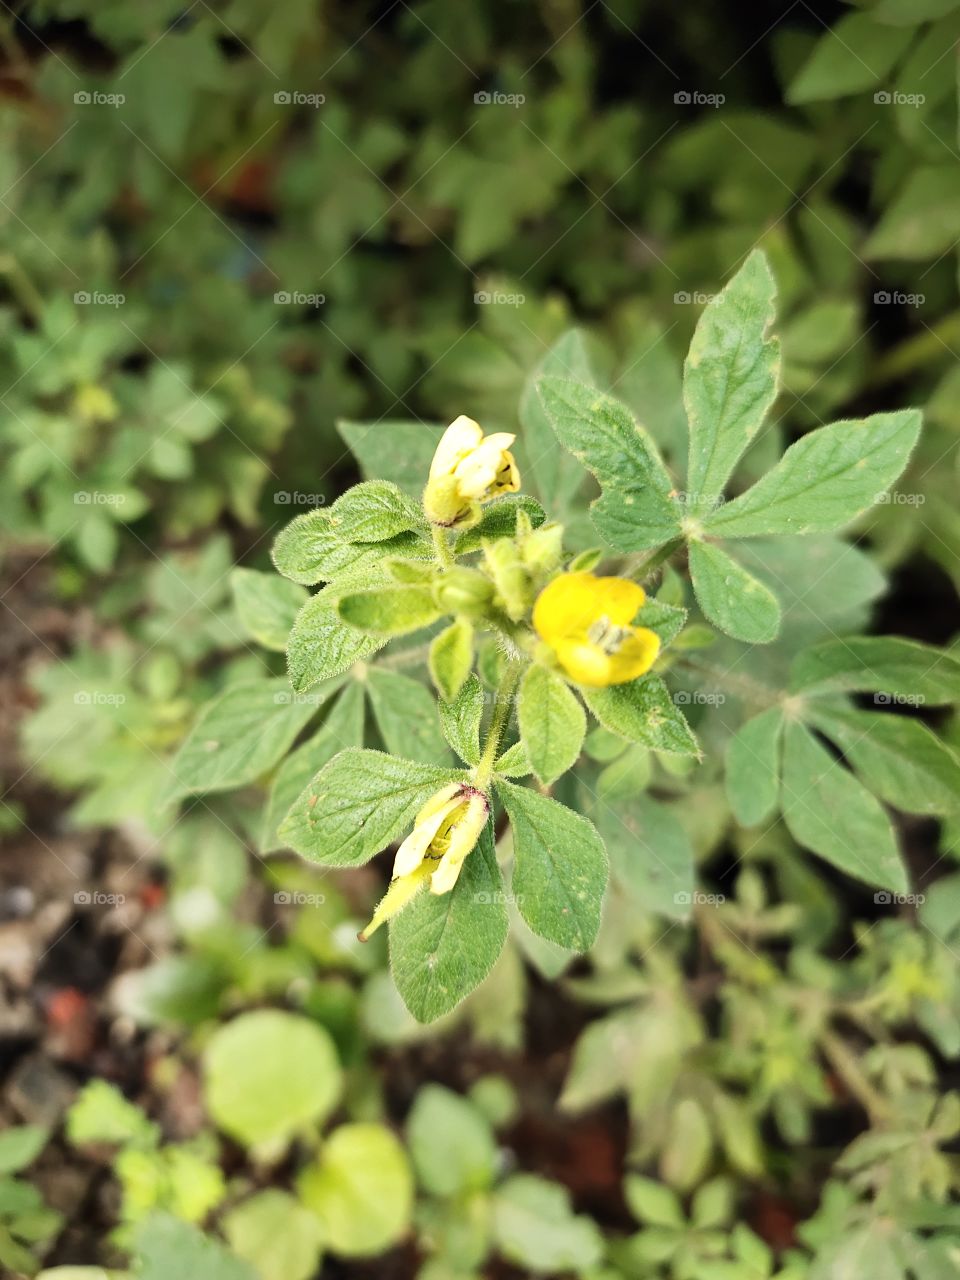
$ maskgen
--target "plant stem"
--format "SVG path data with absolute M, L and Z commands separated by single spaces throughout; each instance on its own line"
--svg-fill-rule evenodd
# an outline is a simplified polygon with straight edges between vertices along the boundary
M 479 788 L 484 790 L 488 787 L 503 735 L 509 721 L 514 695 L 522 668 L 520 663 L 510 663 L 506 669 L 496 694 L 494 709 L 480 761 L 475 771 L 475 780 Z
M 634 563 L 634 557 L 631 557 L 626 566 L 627 571 L 639 581 L 647 577 L 670 557 L 682 544 L 682 539 L 674 539 L 648 556 L 642 558 Z
M 437 559 L 443 569 L 448 569 L 453 565 L 454 561 L 447 538 L 446 530 L 434 524 L 432 530 L 433 543 Z
M 881 1124 L 889 1118 L 889 1107 L 885 1098 L 877 1091 L 864 1074 L 854 1052 L 841 1036 L 829 1030 L 820 1033 L 819 1042 L 822 1052 L 851 1093 L 862 1104 L 873 1124 Z

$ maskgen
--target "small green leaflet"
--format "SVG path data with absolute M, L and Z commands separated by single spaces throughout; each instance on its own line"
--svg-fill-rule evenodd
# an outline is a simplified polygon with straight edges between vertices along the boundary
M 387 556 L 410 557 L 426 557 L 429 553 L 428 545 L 417 533 L 406 531 L 381 540 L 356 543 L 345 541 L 335 523 L 334 508 L 313 510 L 298 516 L 282 529 L 275 540 L 271 552 L 273 563 L 279 573 L 298 584 L 309 585 L 346 577 L 355 580 L 381 563 Z
M 442 736 L 435 699 L 424 684 L 403 674 L 372 666 L 367 671 L 366 684 L 375 720 L 387 750 L 395 755 L 435 764 L 449 764 L 449 752 Z
M 860 711 L 842 700 L 812 703 L 808 715 L 817 728 L 836 743 L 850 765 L 868 788 L 884 801 L 906 812 L 946 816 L 960 811 L 960 757 L 923 724 L 914 718 L 885 712 Z
M 544 667 L 535 664 L 529 667 L 523 678 L 518 694 L 517 708 L 520 731 L 532 769 L 544 785 L 549 785 L 574 765 L 580 753 L 586 731 L 586 715 L 579 701 L 560 676 Z
M 307 599 L 307 592 L 300 586 L 276 575 L 238 567 L 231 573 L 230 582 L 237 616 L 244 629 L 255 641 L 272 650 L 282 652 L 286 649 L 287 638 L 297 614 Z
M 908 27 L 885 26 L 876 21 L 873 13 L 846 14 L 823 33 L 787 89 L 787 101 L 792 104 L 834 99 L 865 91 L 880 83 L 888 74 L 911 41 L 914 32 Z
M 379 543 L 393 538 L 403 532 L 427 528 L 422 509 L 401 492 L 397 485 L 384 480 L 368 480 L 353 486 L 334 502 L 329 510 L 332 529 L 343 543 Z
M 353 629 L 382 635 L 399 635 L 427 626 L 438 618 L 441 612 L 434 600 L 432 588 L 426 585 L 407 584 L 395 586 L 386 586 L 367 591 L 350 592 L 340 597 L 337 607 L 340 618 Z
M 700 749 L 683 713 L 679 711 L 662 679 L 655 675 L 648 675 L 627 684 L 616 685 L 601 689 L 583 689 L 582 693 L 587 705 L 602 725 L 613 733 L 658 751 L 674 754 L 700 757 Z
M 309 599 L 298 615 L 288 639 L 287 662 L 290 681 L 296 692 L 303 693 L 321 681 L 344 672 L 355 663 L 374 655 L 386 642 L 386 637 L 366 634 L 346 624 L 339 618 L 332 598 L 323 590 Z
M 484 540 L 513 536 L 516 530 L 518 516 L 522 512 L 528 516 L 532 526 L 537 529 L 545 522 L 546 516 L 543 507 L 533 498 L 527 495 L 518 494 L 508 496 L 487 504 L 478 523 L 458 534 L 454 546 L 457 555 L 461 556 L 480 549 Z M 553 450 L 557 454 L 556 441 L 552 439 Z
M 448 743 L 467 764 L 476 765 L 480 759 L 480 729 L 485 699 L 484 690 L 477 676 L 471 673 L 465 681 L 456 698 L 450 702 L 440 699 L 438 706 L 442 731 Z
M 452 892 L 437 896 L 424 889 L 390 923 L 389 943 L 391 968 L 397 989 L 410 1012 L 419 1022 L 431 1022 L 454 1009 L 491 971 L 507 939 L 508 921 L 502 880 L 494 850 L 492 823 L 488 823 L 475 849 L 467 856 Z
M 813 696 L 846 692 L 878 692 L 877 704 L 940 705 L 960 701 L 960 654 L 898 637 L 856 637 L 828 641 L 798 656 L 791 667 L 790 692 Z
M 556 438 L 536 387 L 542 378 L 551 376 L 569 379 L 588 386 L 595 385 L 583 332 L 573 328 L 557 340 L 528 379 L 521 398 L 519 415 L 521 427 L 522 460 L 530 469 L 538 494 L 558 512 L 566 507 L 585 480 L 583 468 L 575 459 L 556 447 Z
M 474 629 L 466 618 L 457 618 L 431 642 L 429 654 L 429 667 L 432 680 L 443 700 L 449 702 L 455 699 L 472 668 L 474 651 Z
M 735 538 L 788 533 L 797 534 L 828 532 L 845 525 L 871 507 L 903 471 L 920 431 L 921 415 L 916 409 L 877 414 L 861 420 L 840 421 L 811 431 L 788 448 L 779 462 L 746 492 L 703 518 L 704 528 L 712 535 Z
M 597 934 L 608 871 L 607 854 L 596 828 L 584 817 L 549 797 L 504 781 L 497 782 L 497 790 L 510 818 L 514 841 L 515 862 L 512 885 L 521 916 L 535 933 L 562 947 L 581 952 L 590 948 Z
M 673 491 L 673 484 L 653 441 L 622 404 L 588 386 L 561 378 L 545 377 L 537 385 L 545 413 L 562 445 L 593 473 L 606 492 L 591 507 L 591 518 L 599 534 L 618 549 L 629 551 L 657 547 L 679 535 L 682 510 Z
M 782 786 L 783 818 L 794 839 L 849 875 L 873 885 L 896 892 L 907 892 L 908 883 L 889 819 L 880 804 L 852 774 L 799 722 L 791 722 L 786 725 Z
M 308 859 L 332 866 L 357 866 L 366 862 L 408 827 L 431 795 L 458 776 L 453 771 L 417 762 L 397 758 L 378 751 L 347 748 L 326 764 L 295 801 L 277 834 L 288 846 Z
M 747 721 L 729 741 L 726 756 L 726 793 L 735 818 L 742 826 L 754 826 L 772 816 L 777 806 L 779 789 L 782 713 L 779 707 L 774 707 Z
M 780 356 L 778 339 L 766 336 L 775 315 L 775 283 L 764 253 L 755 249 L 722 292 L 707 305 L 698 322 L 684 367 L 683 395 L 689 424 L 688 507 L 692 512 L 707 510 L 723 489 L 743 453 L 754 438 L 775 399 Z
M 687 616 L 687 610 L 661 601 L 655 598 L 648 598 L 641 607 L 634 621 L 634 626 L 642 626 L 654 631 L 659 637 L 664 648 L 670 645 L 683 629 Z
M 777 598 L 769 589 L 718 546 L 692 539 L 688 545 L 690 574 L 697 599 L 707 620 L 735 639 L 754 644 L 769 643 L 775 639 L 780 629 L 781 611 Z
M 230 790 L 253 782 L 282 758 L 302 728 L 339 686 L 339 682 L 333 681 L 307 695 L 295 694 L 283 678 L 241 682 L 229 688 L 204 709 L 171 765 L 175 780 L 169 792 L 171 798 L 195 793 Z

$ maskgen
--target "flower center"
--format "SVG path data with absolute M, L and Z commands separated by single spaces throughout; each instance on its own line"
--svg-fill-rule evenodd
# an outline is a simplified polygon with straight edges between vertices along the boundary
M 608 656 L 616 653 L 633 633 L 633 629 L 628 626 L 620 626 L 613 623 L 605 614 L 595 621 L 587 631 L 588 639 Z

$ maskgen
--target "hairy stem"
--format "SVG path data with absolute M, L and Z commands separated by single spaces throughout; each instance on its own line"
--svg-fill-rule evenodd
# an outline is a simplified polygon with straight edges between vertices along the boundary
M 433 543 L 437 559 L 443 569 L 449 568 L 453 565 L 454 559 L 449 544 L 446 530 L 434 524 L 432 530 Z
M 475 772 L 475 779 L 478 787 L 485 790 L 489 784 L 503 735 L 508 724 L 516 688 L 522 669 L 521 664 L 513 662 L 508 665 L 496 693 L 494 709 L 480 761 Z

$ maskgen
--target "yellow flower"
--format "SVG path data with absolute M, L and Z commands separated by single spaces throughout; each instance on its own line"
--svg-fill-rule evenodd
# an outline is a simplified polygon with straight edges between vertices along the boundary
M 503 494 L 519 491 L 520 477 L 515 461 L 509 449 L 516 437 L 511 433 L 496 433 L 485 437 L 477 422 L 461 415 L 447 428 L 436 449 L 424 497 L 425 512 L 432 523 L 444 526 L 463 525 L 477 520 L 479 505 Z
M 429 879 L 431 892 L 438 895 L 448 893 L 454 888 L 464 861 L 477 843 L 489 816 L 490 806 L 486 794 L 467 784 L 454 782 L 438 791 L 418 813 L 413 829 L 400 846 L 396 856 L 391 883 L 367 927 L 358 936 L 364 942 L 385 922 L 410 901 Z
M 630 580 L 614 577 L 599 577 L 583 572 L 563 574 L 550 582 L 537 598 L 533 612 L 533 624 L 539 636 L 553 652 L 560 666 L 573 682 L 588 687 L 602 687 L 631 681 L 649 670 L 660 651 L 660 638 L 650 629 L 629 625 L 646 598 L 642 587 Z

